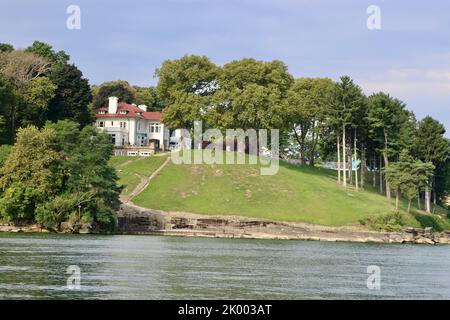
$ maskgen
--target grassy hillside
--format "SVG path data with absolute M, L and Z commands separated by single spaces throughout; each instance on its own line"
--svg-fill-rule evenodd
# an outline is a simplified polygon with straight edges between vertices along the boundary
M 251 217 L 258 217 L 282 221 L 301 221 L 315 224 L 339 226 L 344 225 L 359 224 L 362 219 L 388 213 L 385 197 L 369 190 L 357 192 L 352 188 L 345 189 L 337 184 L 335 171 L 321 168 L 302 167 L 281 163 L 278 174 L 271 176 L 261 176 L 258 165 L 177 165 L 170 162 L 150 184 L 148 188 L 132 200 L 139 206 L 170 211 L 183 211 L 214 215 L 237 215 Z M 435 222 L 436 218 L 423 217 L 425 224 L 436 223 L 450 229 L 447 219 Z M 129 171 L 128 166 L 136 167 L 135 163 L 131 164 L 122 159 L 122 180 L 128 179 L 123 175 Z M 420 227 L 422 223 L 412 215 L 405 218 L 408 225 Z M 404 202 L 401 208 L 405 208 Z
M 111 158 L 110 162 L 113 167 L 115 167 L 119 177 L 120 178 L 119 183 L 124 188 L 122 192 L 125 195 L 129 195 L 137 186 L 143 177 L 144 178 L 150 176 L 156 169 L 160 167 L 167 158 L 164 154 L 163 156 L 143 157 L 139 157 L 117 156 Z

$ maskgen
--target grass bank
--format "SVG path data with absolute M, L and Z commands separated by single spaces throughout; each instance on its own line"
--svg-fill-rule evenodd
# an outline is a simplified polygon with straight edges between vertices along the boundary
M 209 165 L 205 164 L 193 165 L 177 165 L 171 162 L 152 180 L 148 188 L 132 200 L 139 206 L 167 211 L 181 211 L 212 215 L 235 215 L 247 217 L 262 218 L 278 221 L 303 222 L 328 226 L 359 225 L 362 220 L 385 215 L 393 210 L 387 208 L 385 197 L 373 190 L 368 186 L 368 190 L 358 192 L 351 187 L 345 189 L 337 184 L 335 171 L 323 168 L 301 167 L 281 162 L 278 174 L 271 176 L 261 176 L 259 165 Z M 129 192 L 139 181 L 134 180 L 135 174 L 148 174 L 165 160 L 153 157 L 141 160 L 135 159 L 113 159 L 113 163 L 120 171 L 121 183 L 129 183 L 123 192 Z M 450 229 L 449 220 L 442 215 L 427 215 L 413 208 L 413 215 L 403 215 L 402 224 L 417 227 L 432 226 L 436 229 Z M 407 203 L 401 202 L 401 210 L 405 209 Z M 138 171 L 137 167 L 146 172 Z
M 148 177 L 157 169 L 162 165 L 167 158 L 167 155 L 157 155 L 159 156 L 145 157 L 117 156 L 112 157 L 110 161 L 111 165 L 116 168 L 119 178 L 118 184 L 123 187 L 122 195 L 129 195 L 138 185 L 141 181 L 142 178 Z

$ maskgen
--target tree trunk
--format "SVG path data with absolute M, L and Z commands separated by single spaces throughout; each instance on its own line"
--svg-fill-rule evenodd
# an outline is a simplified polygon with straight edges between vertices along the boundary
M 435 178 L 433 175 L 432 190 L 433 198 L 433 202 L 434 206 L 433 211 L 433 213 L 435 209 L 437 204 L 437 197 L 435 185 Z
M 376 188 L 376 155 L 374 154 L 372 161 L 372 178 L 373 188 Z
M 345 124 L 343 124 L 343 137 L 342 142 L 343 160 L 343 182 L 345 188 L 347 185 L 346 161 L 346 145 L 345 128 Z
M 431 212 L 430 207 L 430 193 L 428 183 L 427 186 L 425 188 L 425 209 L 427 213 L 430 213 Z
M 362 145 L 361 149 L 361 189 L 364 190 L 366 175 L 367 169 L 366 150 L 364 145 Z
M 306 153 L 305 138 L 302 134 L 301 139 L 301 149 L 300 153 L 301 161 L 301 165 L 305 165 L 306 163 Z
M 312 138 L 310 156 L 310 165 L 313 166 L 315 165 L 315 152 L 319 136 L 319 135 L 316 131 L 316 122 L 314 119 L 313 123 L 312 134 Z
M 379 183 L 380 193 L 383 194 L 383 182 L 382 165 L 382 156 L 380 153 L 379 166 Z
M 314 166 L 314 144 L 315 138 L 314 125 L 313 127 L 311 143 L 311 147 L 309 159 L 309 164 L 310 166 Z
M 399 205 L 399 199 L 400 193 L 398 189 L 398 187 L 395 191 L 395 197 L 396 195 L 395 202 L 395 210 L 398 211 Z
M 306 163 L 305 158 L 305 136 L 303 128 L 301 128 L 301 132 L 300 137 L 297 132 L 297 128 L 294 124 L 294 128 L 293 129 L 295 137 L 299 145 L 299 156 L 300 164 L 303 165 Z
M 357 158 L 357 132 L 355 127 L 354 145 L 354 152 L 355 164 L 356 164 Z M 358 167 L 356 166 L 355 169 L 355 186 L 357 192 L 359 190 L 358 181 Z
M 421 195 L 419 190 L 417 197 L 418 207 L 419 211 L 421 208 L 421 202 L 420 201 Z
M 352 164 L 352 160 L 353 156 L 352 153 L 351 138 L 348 144 L 348 150 L 347 154 L 348 162 L 348 176 L 350 184 L 354 183 L 353 182 L 353 175 Z
M 341 167 L 340 150 L 340 136 L 338 131 L 337 134 L 337 156 L 338 176 L 338 183 L 341 184 Z
M 407 212 L 409 215 L 410 212 L 412 199 L 410 199 L 408 201 Z
M 388 157 L 387 152 L 387 137 L 385 129 L 384 131 L 384 138 L 385 142 L 383 154 L 385 166 L 385 169 L 387 169 L 389 165 Z M 387 205 L 390 206 L 391 204 L 391 199 L 390 186 L 388 181 L 386 179 L 385 183 L 386 187 L 386 195 Z

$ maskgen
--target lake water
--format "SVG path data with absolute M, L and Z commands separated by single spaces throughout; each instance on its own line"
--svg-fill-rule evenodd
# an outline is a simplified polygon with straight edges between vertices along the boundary
M 450 299 L 450 246 L 336 243 L 301 241 L 192 238 L 152 236 L 111 236 L 32 234 L 4 234 L 0 235 L 0 299 L 26 299 L 30 298 L 49 299 L 278 299 L 367 299 L 390 298 Z M 81 271 L 81 290 L 68 290 L 66 269 L 71 265 L 77 265 Z M 380 290 L 367 288 L 367 266 L 375 265 L 380 268 Z

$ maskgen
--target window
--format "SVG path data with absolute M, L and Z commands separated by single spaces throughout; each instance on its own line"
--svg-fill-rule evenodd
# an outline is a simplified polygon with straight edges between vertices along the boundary
M 98 122 L 98 127 L 104 127 L 104 123 L 105 122 L 102 121 Z
M 98 115 L 99 114 L 106 114 L 106 112 L 104 111 L 99 111 Z
M 161 127 L 159 123 L 151 123 L 149 126 L 149 131 L 152 133 L 157 133 L 161 132 Z
M 126 122 L 120 122 L 120 128 L 126 128 Z
M 112 120 L 111 122 L 111 126 L 114 126 L 114 122 Z
M 118 113 L 122 114 L 126 114 L 129 112 L 125 110 L 123 110 Z

